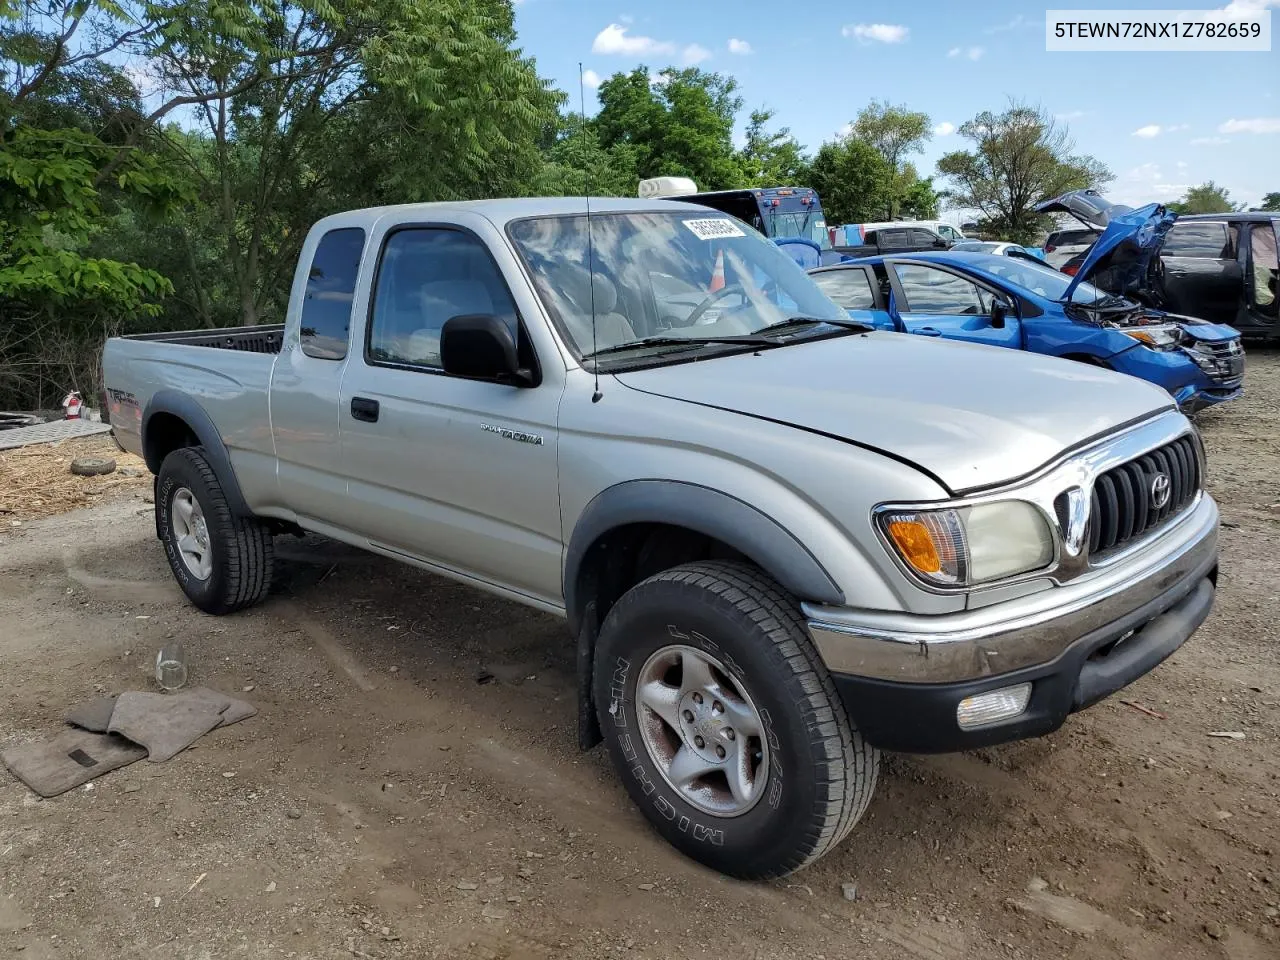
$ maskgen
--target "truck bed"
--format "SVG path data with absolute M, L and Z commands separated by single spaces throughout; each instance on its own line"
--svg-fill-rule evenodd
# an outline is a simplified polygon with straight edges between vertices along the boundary
M 284 330 L 284 324 L 266 324 L 229 328 L 207 329 L 137 334 L 125 336 L 121 339 L 171 343 L 238 351 L 271 354 L 279 353 Z

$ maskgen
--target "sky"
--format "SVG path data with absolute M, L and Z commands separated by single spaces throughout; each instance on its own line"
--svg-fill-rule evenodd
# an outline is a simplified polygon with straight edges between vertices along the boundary
M 518 45 L 537 59 L 539 71 L 578 102 L 578 62 L 584 68 L 588 114 L 599 107 L 592 88 L 609 75 L 643 64 L 656 71 L 671 64 L 732 74 L 745 101 L 743 120 L 752 108 L 766 106 L 811 151 L 839 134 L 869 100 L 886 99 L 929 114 L 935 134 L 922 155 L 912 158 L 923 175 L 931 174 L 939 155 L 968 145 L 956 128 L 983 109 L 999 110 L 1013 97 L 1040 105 L 1070 130 L 1078 152 L 1103 161 L 1117 177 L 1103 192 L 1113 201 L 1134 205 L 1179 199 L 1189 187 L 1210 179 L 1227 188 L 1233 198 L 1256 206 L 1265 192 L 1280 190 L 1280 0 L 1234 0 L 1235 7 L 1272 9 L 1274 43 L 1271 52 L 1045 52 L 1044 9 L 1221 9 L 1227 0 L 1126 0 L 1122 2 L 1057 0 L 1045 5 L 1007 0 L 963 4 L 938 0 L 891 3 L 868 0 L 812 0 L 794 7 L 771 0 L 515 0 Z

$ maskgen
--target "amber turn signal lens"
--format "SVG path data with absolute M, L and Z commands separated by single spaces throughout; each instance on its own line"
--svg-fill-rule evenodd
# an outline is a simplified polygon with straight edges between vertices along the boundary
M 894 520 L 887 524 L 887 531 L 905 560 L 920 573 L 929 574 L 940 573 L 942 566 L 940 556 L 929 531 L 923 523 L 913 520 Z

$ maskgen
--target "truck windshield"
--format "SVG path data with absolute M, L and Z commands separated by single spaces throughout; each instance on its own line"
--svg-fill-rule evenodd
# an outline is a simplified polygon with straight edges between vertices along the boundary
M 682 210 L 670 212 L 607 213 L 590 218 L 592 269 L 588 270 L 588 223 L 584 214 L 535 218 L 512 222 L 507 230 L 551 314 L 579 358 L 606 349 L 621 356 L 632 343 L 638 352 L 690 348 L 731 350 L 733 338 L 786 329 L 789 336 L 802 336 L 811 328 L 825 333 L 849 324 L 849 317 L 779 247 L 730 217 L 715 213 Z M 813 323 L 787 324 L 798 317 Z

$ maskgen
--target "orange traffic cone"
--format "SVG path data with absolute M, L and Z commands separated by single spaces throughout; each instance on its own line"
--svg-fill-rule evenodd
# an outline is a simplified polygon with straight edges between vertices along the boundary
M 723 250 L 718 252 L 712 277 L 709 284 L 708 291 L 713 293 L 725 287 L 725 275 Z

